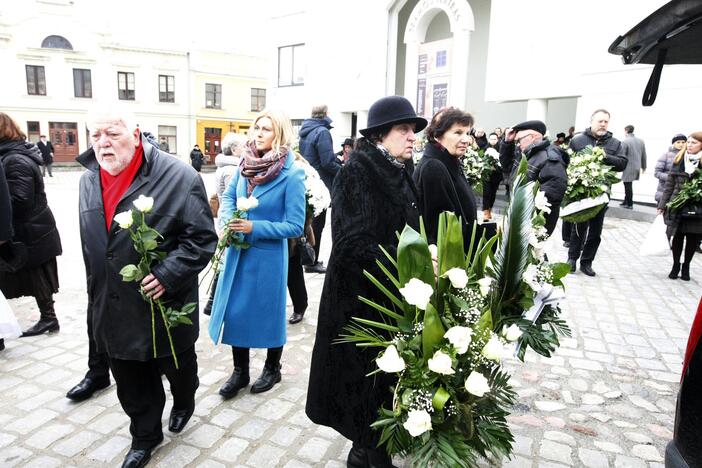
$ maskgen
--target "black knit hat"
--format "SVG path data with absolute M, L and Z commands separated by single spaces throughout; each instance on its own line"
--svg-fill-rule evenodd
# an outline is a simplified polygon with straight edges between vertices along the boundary
M 348 145 L 353 147 L 354 145 L 354 140 L 351 138 L 346 138 L 342 144 L 341 145 L 342 147 Z
M 529 120 L 531 121 L 526 121 L 516 125 L 511 128 L 515 131 L 528 130 L 532 130 L 537 132 L 541 134 L 541 135 L 545 135 L 546 131 L 546 125 L 542 121 L 538 120 Z
M 367 128 L 360 130 L 360 132 L 363 136 L 368 137 L 376 130 L 391 125 L 410 122 L 415 124 L 415 133 L 423 130 L 428 124 L 427 120 L 417 115 L 412 105 L 406 98 L 399 96 L 388 96 L 378 100 L 371 105 L 368 114 Z
M 677 141 L 686 141 L 687 139 L 687 137 L 683 134 L 676 134 L 672 139 L 671 143 L 673 144 Z

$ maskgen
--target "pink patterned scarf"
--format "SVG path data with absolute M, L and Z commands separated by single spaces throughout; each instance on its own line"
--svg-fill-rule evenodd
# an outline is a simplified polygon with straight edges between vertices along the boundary
M 251 195 L 255 186 L 264 184 L 271 181 L 277 177 L 285 165 L 288 155 L 288 148 L 283 146 L 277 154 L 271 149 L 261 157 L 256 149 L 255 142 L 251 141 L 245 147 L 243 153 L 243 161 L 241 165 L 241 174 L 247 178 L 247 195 Z

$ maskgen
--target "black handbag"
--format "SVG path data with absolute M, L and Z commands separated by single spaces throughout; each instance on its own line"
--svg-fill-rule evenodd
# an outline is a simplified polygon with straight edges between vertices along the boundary
M 313 247 L 307 240 L 305 236 L 298 238 L 298 245 L 299 251 L 300 261 L 303 266 L 311 266 L 315 264 L 316 259 L 316 255 Z
M 28 259 L 27 249 L 24 243 L 20 242 L 14 242 L 10 241 L 0 246 L 0 271 L 11 273 L 15 273 L 24 267 Z
M 680 211 L 680 217 L 687 219 L 691 219 L 693 218 L 698 219 L 702 218 L 702 203 L 690 203 L 683 206 Z

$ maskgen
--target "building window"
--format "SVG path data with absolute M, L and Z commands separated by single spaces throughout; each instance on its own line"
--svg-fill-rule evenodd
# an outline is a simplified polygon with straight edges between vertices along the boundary
M 222 88 L 220 84 L 214 84 L 206 83 L 206 108 L 221 109 L 221 98 Z
M 45 70 L 44 66 L 40 66 L 26 65 L 26 71 L 27 91 L 29 95 L 46 95 Z
M 174 76 L 166 75 L 159 75 L 159 102 L 168 102 L 172 103 L 175 102 L 174 95 L 175 91 Z
M 65 38 L 61 36 L 55 35 L 50 35 L 43 40 L 41 44 L 41 48 L 51 48 L 58 49 L 73 50 L 71 43 Z
M 159 148 L 163 151 L 173 154 L 177 153 L 177 126 L 166 126 L 158 125 L 158 132 Z
M 29 141 L 36 144 L 40 138 L 40 123 L 37 121 L 27 121 L 27 136 Z
M 74 89 L 74 96 L 77 97 L 92 98 L 91 72 L 89 69 L 73 69 Z
M 437 68 L 446 66 L 447 58 L 447 54 L 446 50 L 441 50 L 436 52 L 436 66 Z
M 251 111 L 261 111 L 265 108 L 266 104 L 266 89 L 260 88 L 251 88 Z
M 304 85 L 305 55 L 304 44 L 297 44 L 278 48 L 278 86 L 289 86 Z
M 433 87 L 433 97 L 432 114 L 434 114 L 446 106 L 447 102 L 447 98 L 448 86 L 445 82 L 441 84 L 435 84 Z
M 427 63 L 428 59 L 427 54 L 420 54 L 418 60 L 418 75 L 422 75 L 426 74 L 427 70 Z
M 135 100 L 135 78 L 134 73 L 128 72 L 118 72 L 118 96 L 119 100 Z
M 426 91 L 426 79 L 419 79 L 417 89 L 417 114 L 421 116 L 425 114 L 425 110 L 426 101 L 425 103 Z

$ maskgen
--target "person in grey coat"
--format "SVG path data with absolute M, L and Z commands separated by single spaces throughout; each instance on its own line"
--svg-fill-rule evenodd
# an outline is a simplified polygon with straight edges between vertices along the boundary
M 640 173 L 645 172 L 646 168 L 646 151 L 644 141 L 634 135 L 634 125 L 627 125 L 625 128 L 625 138 L 621 143 L 628 162 L 622 174 L 622 182 L 624 183 L 625 193 L 624 201 L 619 205 L 624 208 L 633 209 L 633 182 L 639 179 Z
M 669 172 L 670 173 L 674 163 L 674 159 L 686 143 L 687 137 L 682 134 L 678 134 L 673 137 L 671 142 L 672 146 L 659 158 L 655 167 L 654 176 L 659 180 L 655 195 L 655 201 L 659 202 L 665 187 Z

